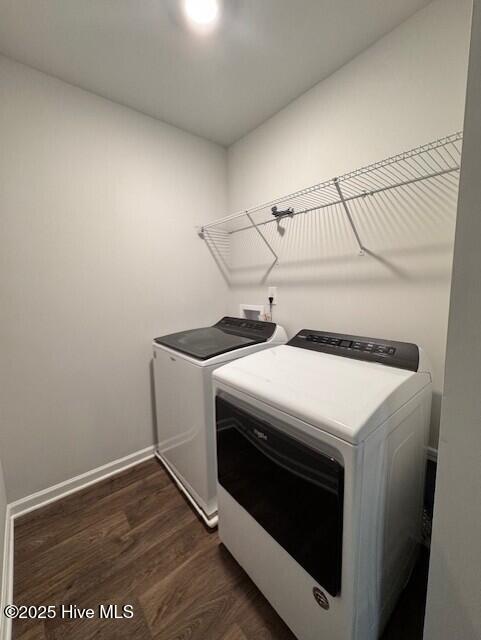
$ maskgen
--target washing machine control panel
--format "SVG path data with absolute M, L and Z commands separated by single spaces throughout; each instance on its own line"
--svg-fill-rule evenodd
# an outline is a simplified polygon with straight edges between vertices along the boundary
M 245 318 L 231 317 L 223 317 L 215 326 L 224 330 L 230 330 L 243 335 L 253 335 L 265 338 L 269 338 L 274 332 L 276 327 L 276 323 L 254 320 L 250 320 Z
M 364 337 L 303 329 L 286 344 L 293 346 L 355 359 L 380 363 L 390 366 L 414 371 L 418 371 L 419 359 L 419 350 L 416 344 Z

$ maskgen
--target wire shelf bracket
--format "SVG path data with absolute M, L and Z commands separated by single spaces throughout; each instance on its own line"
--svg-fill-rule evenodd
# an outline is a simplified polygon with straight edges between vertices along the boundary
M 280 221 L 287 218 L 293 220 L 296 216 L 322 210 L 330 207 L 339 206 L 343 209 L 359 249 L 359 255 L 364 255 L 367 249 L 351 211 L 350 203 L 360 198 L 372 197 L 387 191 L 411 186 L 426 180 L 447 179 L 454 174 L 459 174 L 463 133 L 460 131 L 385 159 L 271 201 L 208 223 L 197 229 L 198 235 L 208 242 L 209 238 L 206 232 L 211 229 L 222 233 L 222 242 L 234 235 L 250 229 L 255 231 L 274 258 L 274 264 L 278 264 L 280 258 L 272 239 L 262 231 L 265 226 L 275 223 L 279 226 Z
M 253 219 L 251 215 L 248 211 L 246 211 L 246 215 L 254 228 L 261 238 L 272 254 L 274 258 L 274 263 L 278 263 L 278 256 L 267 239 Z
M 334 184 L 339 195 L 340 200 L 343 207 L 357 242 L 359 247 L 359 255 L 361 256 L 365 255 L 365 249 L 363 245 L 358 231 L 353 219 L 348 205 L 343 195 L 341 188 L 339 184 L 339 180 L 336 176 L 333 180 Z

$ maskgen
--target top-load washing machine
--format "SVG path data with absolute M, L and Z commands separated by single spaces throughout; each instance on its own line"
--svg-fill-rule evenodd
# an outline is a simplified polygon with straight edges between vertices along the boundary
M 275 323 L 232 317 L 224 317 L 213 326 L 184 331 L 157 338 L 153 341 L 153 354 L 158 444 L 156 453 L 179 487 L 208 526 L 217 526 L 217 517 L 215 434 L 212 400 L 212 371 L 221 365 L 249 354 L 285 343 L 287 339 L 284 329 Z
M 227 364 L 214 372 L 218 470 L 219 537 L 300 640 L 375 640 L 379 636 L 415 563 L 421 532 L 426 443 L 430 414 L 432 388 L 430 367 L 422 351 L 414 344 L 307 330 L 299 332 L 288 344 Z

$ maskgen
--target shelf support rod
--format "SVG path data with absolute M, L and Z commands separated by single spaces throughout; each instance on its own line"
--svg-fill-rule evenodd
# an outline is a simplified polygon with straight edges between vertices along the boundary
M 339 180 L 336 176 L 333 180 L 334 184 L 339 195 L 340 200 L 345 212 L 357 242 L 359 246 L 359 255 L 362 256 L 364 255 L 364 247 L 362 243 L 358 232 L 347 203 L 342 192 L 341 188 L 339 184 Z
M 245 211 L 246 215 L 257 232 L 272 254 L 274 258 L 274 263 L 278 263 L 278 256 L 274 250 L 269 242 L 261 231 L 258 226 L 253 219 L 251 215 L 248 211 Z

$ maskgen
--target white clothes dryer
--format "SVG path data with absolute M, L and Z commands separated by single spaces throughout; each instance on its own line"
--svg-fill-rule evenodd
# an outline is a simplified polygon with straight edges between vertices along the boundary
M 432 389 L 430 367 L 421 349 L 412 344 L 303 329 L 289 343 L 227 364 L 214 372 L 218 470 L 219 533 L 222 541 L 264 594 L 299 640 L 376 640 L 408 579 L 417 555 L 421 531 L 426 444 L 430 414 Z

